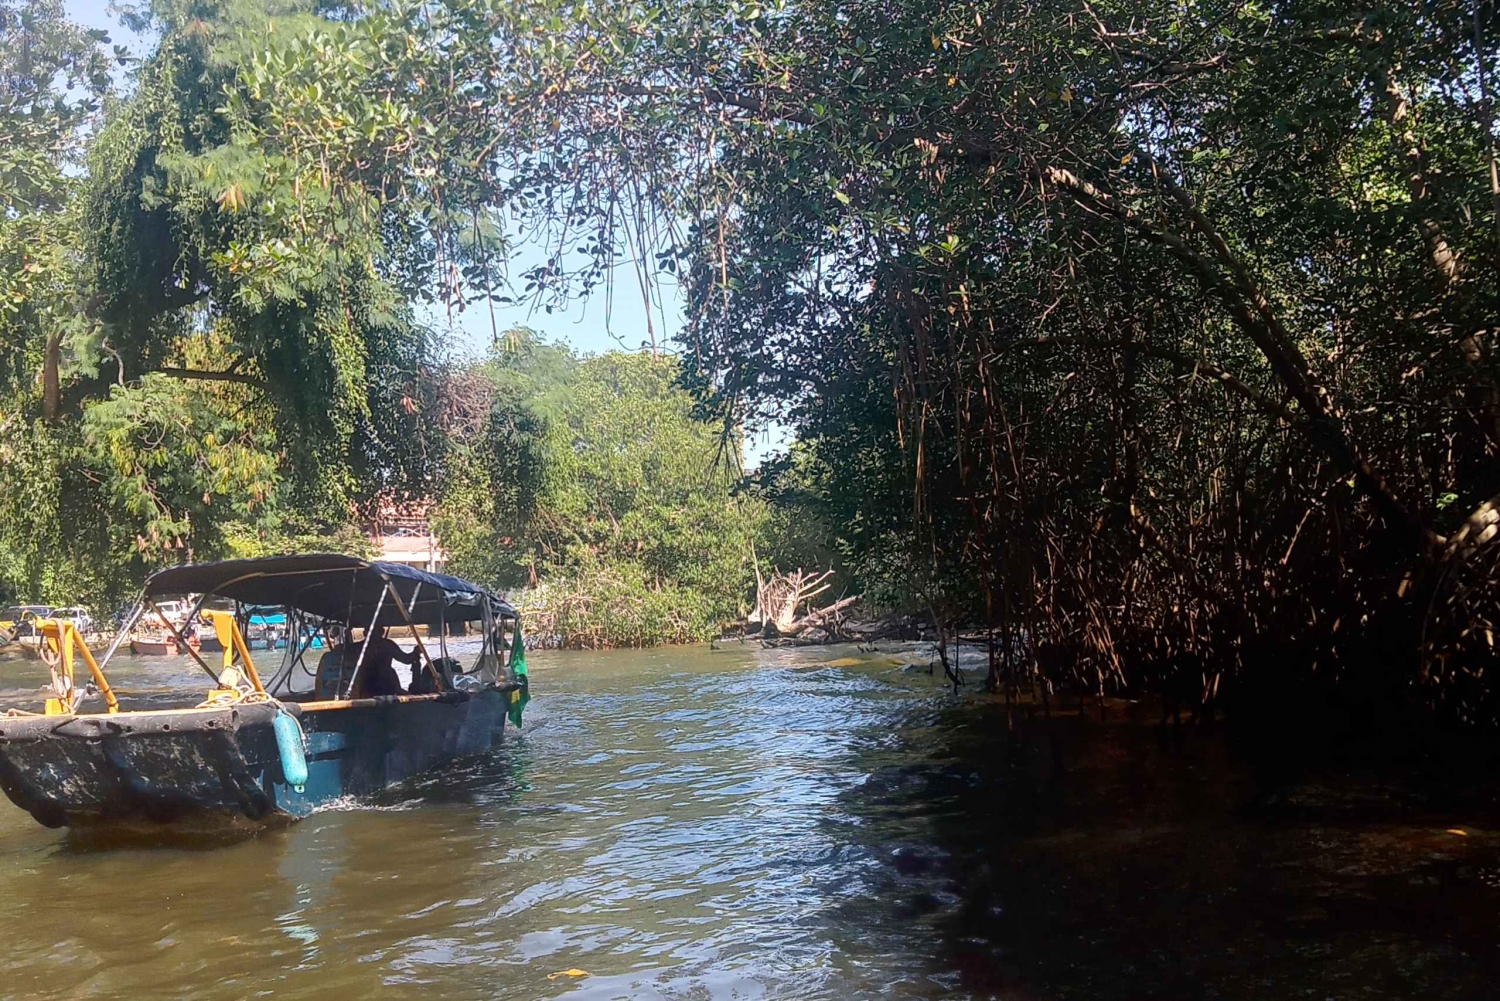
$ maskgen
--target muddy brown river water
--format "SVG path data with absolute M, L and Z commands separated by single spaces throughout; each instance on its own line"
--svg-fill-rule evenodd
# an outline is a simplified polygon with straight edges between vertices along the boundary
M 737 645 L 636 652 L 535 654 L 526 728 L 497 753 L 370 801 L 345 803 L 280 832 L 225 846 L 82 847 L 0 803 L 0 996 L 18 998 L 936 998 L 1335 998 L 1500 997 L 1500 836 L 1483 817 L 1424 810 L 1367 776 L 1327 776 L 1301 785 L 1273 815 L 1245 811 L 1256 787 L 1213 726 L 1174 732 L 1136 714 L 1035 719 L 1008 738 L 1003 705 L 902 666 L 923 653 L 908 646 L 868 655 L 841 648 L 775 652 Z M 177 683 L 202 688 L 187 662 L 121 660 L 111 673 L 116 685 L 148 700 Z M 0 660 L 0 701 L 29 704 L 38 664 Z

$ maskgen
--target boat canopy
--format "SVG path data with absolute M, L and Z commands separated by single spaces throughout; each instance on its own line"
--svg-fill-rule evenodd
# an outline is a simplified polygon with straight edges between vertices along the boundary
M 361 625 L 371 621 L 379 607 L 379 625 L 404 625 L 408 619 L 423 625 L 484 619 L 486 607 L 493 618 L 516 618 L 515 608 L 483 588 L 457 577 L 427 572 L 399 563 L 366 560 L 336 554 L 309 554 L 220 561 L 179 566 L 160 570 L 147 579 L 143 593 L 146 599 L 195 593 L 229 598 L 248 605 L 286 607 L 335 621 Z M 406 614 L 390 599 L 387 584 L 400 599 Z

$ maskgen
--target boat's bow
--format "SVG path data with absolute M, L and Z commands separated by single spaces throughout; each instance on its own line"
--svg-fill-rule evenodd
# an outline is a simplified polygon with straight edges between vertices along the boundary
M 21 715 L 0 717 L 0 790 L 45 826 L 178 825 L 190 819 L 194 826 L 227 827 L 261 823 L 276 810 L 264 787 L 265 768 L 277 761 L 271 724 L 279 707 L 261 702 L 224 708 L 182 709 L 71 716 Z

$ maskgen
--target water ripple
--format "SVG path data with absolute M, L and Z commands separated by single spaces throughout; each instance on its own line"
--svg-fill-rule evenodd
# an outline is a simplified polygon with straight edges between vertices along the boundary
M 861 955 L 859 928 L 846 924 L 839 908 L 870 892 L 869 870 L 885 865 L 839 802 L 869 776 L 853 761 L 857 750 L 884 742 L 937 687 L 916 692 L 881 678 L 889 662 L 865 671 L 818 667 L 820 655 L 744 647 L 724 653 L 698 649 L 592 656 L 543 653 L 534 659 L 535 700 L 524 731 L 502 751 L 369 800 L 337 802 L 296 827 L 207 855 L 168 849 L 87 855 L 49 849 L 57 838 L 8 813 L 0 827 L 14 858 L 0 892 L 0 919 L 11 919 L 12 974 L 30 973 L 40 995 L 239 997 L 257 980 L 282 992 L 336 991 L 411 998 L 438 988 L 445 997 L 834 997 L 889 993 L 905 965 L 921 957 Z M 182 668 L 148 665 L 120 669 L 140 699 L 159 699 Z M 92 905 L 81 922 L 43 887 L 76 875 L 89 881 Z
M 14 809 L 0 811 L 1 996 L 236 999 L 254 995 L 407 998 L 929 998 L 972 991 L 1019 998 L 1047 995 L 1026 985 L 1059 982 L 1068 996 L 1137 996 L 1130 970 L 1153 965 L 1152 952 L 1120 947 L 1145 919 L 1169 927 L 1159 941 L 1191 938 L 1226 968 L 1282 916 L 1248 888 L 1279 879 L 1283 896 L 1306 895 L 1295 919 L 1318 929 L 1349 881 L 1389 878 L 1368 873 L 1370 840 L 1333 828 L 1282 840 L 1224 821 L 1202 833 L 1204 771 L 1127 744 L 1078 763 L 1074 783 L 1043 754 L 999 753 L 979 741 L 1006 728 L 961 712 L 940 676 L 901 669 L 913 650 L 847 659 L 848 651 L 764 651 L 738 646 L 598 655 L 538 653 L 525 729 L 498 752 L 369 800 L 340 802 L 286 831 L 210 852 L 164 849 L 79 853 Z M 1377 859 L 1429 852 L 1422 902 L 1444 894 L 1487 916 L 1495 909 L 1498 836 L 1474 829 L 1460 842 L 1384 832 Z M 1166 960 L 1156 964 L 1155 996 L 1287 996 L 1289 982 L 1247 960 L 1243 980 L 1178 980 Z M 1322 934 L 1283 952 L 1298 963 L 1345 964 L 1377 948 Z M 129 666 L 121 672 L 141 698 L 156 699 L 181 667 Z M 1199 881 L 1224 897 L 1244 875 L 1237 907 L 1198 906 L 1182 886 Z M 1399 960 L 1404 971 L 1449 947 L 1434 947 Z M 26 685 L 0 668 L 0 694 Z M 1165 894 L 1177 912 L 1139 903 Z M 1306 854 L 1333 860 L 1310 875 Z M 1160 787 L 1152 797 L 1138 791 L 1143 776 Z M 1234 859 L 1270 859 L 1280 870 Z

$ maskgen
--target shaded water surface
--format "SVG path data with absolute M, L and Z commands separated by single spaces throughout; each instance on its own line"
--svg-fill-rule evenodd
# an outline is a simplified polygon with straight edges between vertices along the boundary
M 326 811 L 285 831 L 210 850 L 172 846 L 82 849 L 5 803 L 0 810 L 0 995 L 14 997 L 283 997 L 626 998 L 1067 997 L 1489 997 L 1500 965 L 1500 839 L 1480 817 L 1424 812 L 1364 777 L 1302 786 L 1302 808 L 1252 817 L 1242 809 L 1256 789 L 1211 727 L 1176 733 L 1118 713 L 1107 723 L 1070 715 L 1022 723 L 1009 739 L 1002 705 L 952 694 L 927 673 L 902 669 L 912 650 L 865 655 L 845 650 L 762 651 L 739 645 L 629 653 L 535 655 L 526 730 L 497 754 L 379 798 Z M 114 681 L 143 699 L 176 682 L 202 687 L 186 663 L 121 661 Z M 0 661 L 0 697 L 28 699 L 36 664 Z

